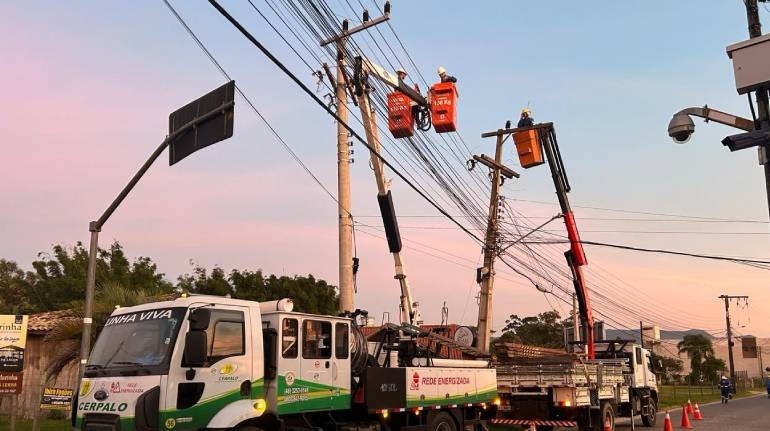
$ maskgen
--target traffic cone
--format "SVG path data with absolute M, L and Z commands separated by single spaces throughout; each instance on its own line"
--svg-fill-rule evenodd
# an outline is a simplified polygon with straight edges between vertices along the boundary
M 698 403 L 696 402 L 694 406 L 694 419 L 697 420 L 702 420 L 703 418 L 699 409 Z
M 690 399 L 688 399 L 687 404 L 687 413 L 688 415 L 692 415 L 693 413 L 693 408 Z
M 536 431 L 536 426 L 534 422 L 530 422 L 530 426 L 528 430 L 529 431 Z
M 686 429 L 691 429 L 693 428 L 690 422 L 689 417 L 687 413 L 687 408 L 685 404 L 682 409 L 682 415 L 681 428 Z
M 604 422 L 603 427 L 603 431 L 613 431 L 612 425 L 609 416 L 606 416 Z
M 666 411 L 666 413 L 664 423 L 664 427 L 663 431 L 674 431 L 670 416 L 668 411 Z

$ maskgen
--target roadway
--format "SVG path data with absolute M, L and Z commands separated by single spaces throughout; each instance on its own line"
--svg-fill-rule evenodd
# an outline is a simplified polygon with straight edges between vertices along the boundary
M 692 428 L 699 431 L 719 431 L 730 430 L 753 431 L 765 431 L 770 430 L 770 399 L 764 394 L 730 400 L 728 404 L 724 405 L 719 402 L 698 405 L 704 419 L 699 421 L 691 420 Z M 655 427 L 649 428 L 643 426 L 638 416 L 634 423 L 636 429 L 642 430 L 658 430 L 663 429 L 665 412 L 660 412 Z M 669 412 L 674 430 L 681 430 L 681 408 Z M 617 418 L 616 425 L 616 430 L 631 430 L 631 425 L 627 418 Z

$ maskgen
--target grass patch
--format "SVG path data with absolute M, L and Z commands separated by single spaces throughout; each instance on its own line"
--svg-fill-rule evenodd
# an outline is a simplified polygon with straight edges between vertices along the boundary
M 708 386 L 693 386 L 689 387 L 685 386 L 661 386 L 658 388 L 659 402 L 658 410 L 660 411 L 668 409 L 673 410 L 680 408 L 689 400 L 693 403 L 703 404 L 721 400 L 720 393 L 717 388 Z M 753 394 L 749 391 L 739 391 L 734 397 L 744 397 Z
M 40 419 L 40 431 L 58 431 L 71 429 L 71 425 L 69 419 Z M 16 431 L 32 431 L 32 420 L 23 419 L 17 418 L 16 423 Z M 0 429 L 5 430 L 10 430 L 10 416 L 0 416 Z

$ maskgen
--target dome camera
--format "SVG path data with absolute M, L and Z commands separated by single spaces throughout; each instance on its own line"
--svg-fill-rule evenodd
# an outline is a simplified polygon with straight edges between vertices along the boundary
M 688 115 L 682 114 L 675 114 L 671 120 L 668 127 L 668 135 L 673 139 L 675 143 L 683 144 L 689 141 L 695 127 L 693 121 Z

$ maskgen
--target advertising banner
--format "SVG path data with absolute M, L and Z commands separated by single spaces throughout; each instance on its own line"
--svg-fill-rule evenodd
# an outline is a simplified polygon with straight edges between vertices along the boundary
M 0 315 L 0 372 L 20 372 L 23 370 L 24 350 L 26 342 L 28 320 L 28 316 L 24 315 Z
M 22 387 L 22 380 L 23 374 L 19 372 L 4 372 L 0 371 L 0 395 L 5 394 L 20 394 Z
M 72 399 L 74 392 L 72 388 L 53 388 L 45 387 L 41 399 L 41 409 L 53 409 L 70 410 Z

